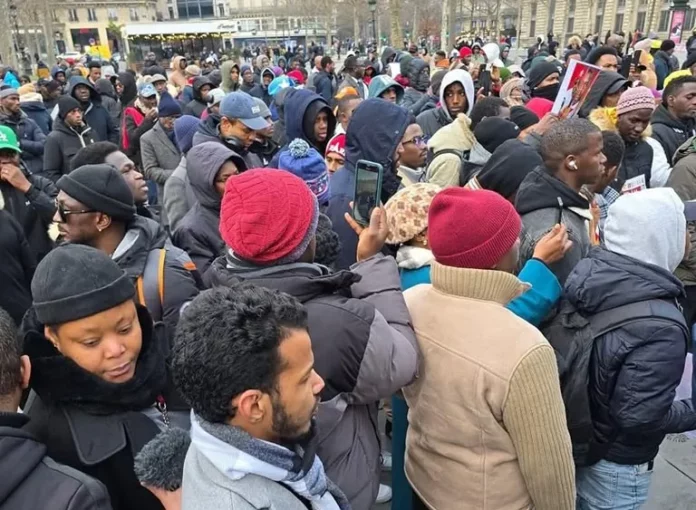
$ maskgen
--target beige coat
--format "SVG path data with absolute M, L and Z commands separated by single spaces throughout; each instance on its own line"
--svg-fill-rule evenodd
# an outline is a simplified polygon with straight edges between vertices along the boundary
M 460 170 L 462 158 L 456 154 L 449 152 L 439 155 L 435 155 L 442 150 L 453 150 L 463 153 L 471 150 L 475 142 L 475 138 L 470 128 L 470 119 L 464 114 L 459 114 L 453 122 L 439 129 L 428 142 L 428 150 L 436 156 L 427 167 L 426 181 L 444 187 L 459 186 Z
M 575 510 L 574 466 L 553 349 L 538 330 L 506 309 L 504 305 L 525 290 L 526 286 L 512 275 L 501 271 L 450 268 L 434 262 L 431 269 L 432 285 L 419 285 L 404 292 L 422 355 L 419 379 L 403 391 L 410 408 L 406 453 L 406 474 L 413 488 L 430 508 L 436 510 Z

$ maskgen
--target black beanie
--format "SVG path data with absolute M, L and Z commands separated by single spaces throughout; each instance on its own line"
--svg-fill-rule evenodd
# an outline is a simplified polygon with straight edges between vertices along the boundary
M 498 146 L 507 140 L 517 138 L 521 130 L 511 121 L 498 117 L 486 117 L 478 123 L 474 131 L 474 135 L 478 143 L 482 145 L 486 150 L 492 154 Z
M 57 188 L 89 208 L 106 214 L 115 220 L 130 221 L 135 217 L 136 211 L 132 192 L 122 176 L 113 166 L 104 164 L 81 166 L 70 173 L 62 176 L 56 183 Z
M 523 106 L 513 106 L 510 110 L 510 121 L 517 125 L 521 131 L 536 124 L 539 122 L 539 117 L 533 112 L 527 108 Z
M 80 104 L 74 97 L 65 95 L 60 98 L 57 103 L 58 105 L 58 115 L 60 119 L 65 119 L 66 115 L 70 112 L 76 109 L 80 109 Z
M 87 317 L 115 307 L 133 298 L 136 289 L 127 275 L 106 253 L 85 245 L 65 244 L 49 252 L 37 266 L 31 284 L 34 310 L 39 321 L 45 325 L 57 325 Z

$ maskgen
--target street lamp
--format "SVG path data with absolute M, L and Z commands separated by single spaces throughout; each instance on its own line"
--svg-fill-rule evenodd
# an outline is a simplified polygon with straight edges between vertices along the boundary
M 370 11 L 371 11 L 372 23 L 373 40 L 376 48 L 378 46 L 376 28 L 375 14 L 377 7 L 377 0 L 367 0 Z

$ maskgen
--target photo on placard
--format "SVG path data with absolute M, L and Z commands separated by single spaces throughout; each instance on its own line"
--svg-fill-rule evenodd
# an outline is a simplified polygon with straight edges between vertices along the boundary
M 576 116 L 589 93 L 601 70 L 599 67 L 575 60 L 571 60 L 560 87 L 559 92 L 553 105 L 552 112 L 558 115 L 562 119 L 568 119 Z

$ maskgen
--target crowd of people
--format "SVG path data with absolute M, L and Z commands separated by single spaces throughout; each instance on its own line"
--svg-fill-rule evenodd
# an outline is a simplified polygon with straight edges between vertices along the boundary
M 250 64 L 224 58 L 195 63 L 176 55 L 166 69 L 150 54 L 140 68 L 102 77 L 100 62 L 52 68 L 51 79 L 14 86 L 12 69 L 0 72 L 0 404 L 0 509 L 141 510 L 265 509 L 366 510 L 389 499 L 396 510 L 503 509 L 571 510 L 638 509 L 646 501 L 658 448 L 666 435 L 696 429 L 694 402 L 676 399 L 696 317 L 696 53 L 675 70 L 671 41 L 631 40 L 630 49 L 643 51 L 637 66 L 621 35 L 613 33 L 603 43 L 572 37 L 565 51 L 539 38 L 524 62 L 514 63 L 506 44 L 465 44 L 427 58 L 416 46 L 348 55 L 340 65 L 320 53 L 310 63 L 259 51 Z M 579 58 L 602 69 L 576 116 L 564 119 L 551 110 L 570 60 Z M 354 215 L 357 166 L 362 160 L 382 166 L 378 202 L 364 222 Z M 392 471 L 392 487 L 379 483 L 382 470 Z M 391 435 L 391 454 L 382 447 L 383 434 Z

